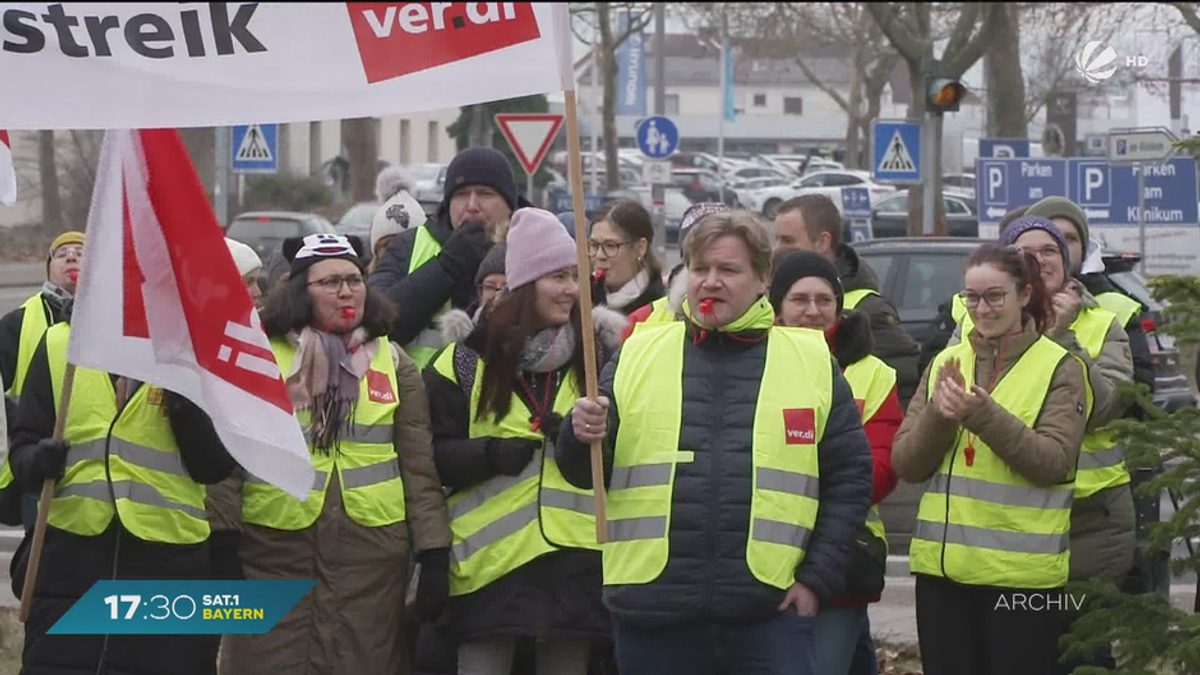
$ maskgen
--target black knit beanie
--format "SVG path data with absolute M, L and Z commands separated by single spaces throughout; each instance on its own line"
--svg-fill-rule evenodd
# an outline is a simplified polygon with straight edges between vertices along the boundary
M 827 281 L 834 290 L 837 300 L 837 315 L 842 314 L 844 291 L 837 271 L 833 264 L 817 253 L 796 250 L 786 255 L 779 263 L 774 273 L 769 290 L 769 301 L 777 314 L 781 311 L 782 303 L 790 289 L 798 280 L 812 276 L 819 277 Z
M 472 185 L 483 185 L 493 188 L 502 196 L 513 211 L 517 210 L 518 190 L 512 168 L 507 158 L 497 150 L 487 147 L 473 147 L 460 152 L 451 162 L 447 169 L 442 207 L 447 208 L 454 193 L 460 188 Z

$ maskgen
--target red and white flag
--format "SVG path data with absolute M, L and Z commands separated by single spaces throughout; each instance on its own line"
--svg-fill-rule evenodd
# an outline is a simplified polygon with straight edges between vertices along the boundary
M 307 498 L 314 476 L 310 456 L 267 337 L 177 130 L 172 129 L 112 130 L 106 132 L 87 227 L 87 250 L 73 314 L 69 361 L 80 366 L 123 375 L 168 389 L 189 398 L 209 414 L 225 447 L 246 470 L 300 499 Z
M 0 128 L 0 204 L 11 205 L 15 203 L 17 186 L 9 136 L 6 130 Z

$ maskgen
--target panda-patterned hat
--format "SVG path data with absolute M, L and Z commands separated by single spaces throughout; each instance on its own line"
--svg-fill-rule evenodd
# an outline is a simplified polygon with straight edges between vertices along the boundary
M 348 236 L 333 234 L 314 234 L 303 237 L 293 237 L 283 241 L 283 255 L 290 264 L 290 271 L 292 278 L 303 273 L 315 263 L 329 259 L 345 259 L 355 263 L 361 271 L 366 271 L 362 259 L 363 245 L 361 239 L 353 235 Z

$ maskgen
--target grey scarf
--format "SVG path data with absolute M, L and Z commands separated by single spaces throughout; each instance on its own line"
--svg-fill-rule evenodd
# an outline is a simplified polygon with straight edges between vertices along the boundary
M 530 338 L 523 349 L 518 370 L 522 372 L 542 373 L 555 371 L 564 366 L 570 361 L 575 351 L 576 339 L 572 325 L 568 322 L 560 326 L 545 328 Z

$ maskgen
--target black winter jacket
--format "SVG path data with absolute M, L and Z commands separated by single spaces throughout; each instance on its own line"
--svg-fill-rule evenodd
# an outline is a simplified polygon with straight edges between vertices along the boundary
M 883 295 L 871 295 L 861 301 L 855 309 L 869 317 L 875 346 L 873 354 L 884 361 L 897 371 L 897 388 L 902 407 L 906 408 L 920 381 L 920 369 L 921 347 L 900 325 L 897 311 Z M 863 289 L 879 292 L 880 285 L 876 275 L 867 263 L 862 262 L 852 247 L 841 245 L 835 264 L 845 292 Z
M 410 274 L 409 269 L 418 228 L 411 228 L 394 237 L 381 254 L 378 268 L 370 275 L 369 282 L 374 290 L 383 294 L 397 309 L 397 316 L 390 333 L 390 339 L 400 345 L 408 344 L 422 331 L 431 326 L 434 318 L 448 300 L 454 308 L 464 309 L 470 306 L 476 298 L 475 275 L 488 249 L 477 250 L 470 260 L 459 261 L 447 255 L 445 251 Z M 455 230 L 450 224 L 448 202 L 444 202 L 436 218 L 426 222 L 425 226 L 436 240 L 444 246 Z M 521 196 L 518 200 L 518 208 L 531 205 Z
M 461 642 L 501 637 L 531 636 L 546 639 L 606 639 L 610 634 L 609 617 L 601 598 L 602 578 L 600 552 L 578 549 L 563 549 L 536 559 L 473 593 L 450 598 L 450 633 Z M 430 365 L 424 373 L 431 419 L 435 461 L 444 486 L 453 490 L 467 489 L 497 475 L 487 460 L 488 438 L 469 439 L 469 390 L 441 375 Z M 456 349 L 456 359 L 463 361 L 458 372 L 473 374 L 487 331 L 485 319 L 462 344 L 446 347 Z M 546 397 L 553 402 L 564 377 L 568 376 L 569 366 L 560 370 L 550 391 L 545 393 L 545 375 L 526 376 L 526 382 L 539 404 Z M 559 427 L 557 418 L 543 425 L 553 439 Z M 536 409 L 522 387 L 515 391 L 531 411 Z M 597 358 L 602 364 L 611 352 L 598 344 Z
M 95 674 L 103 648 L 104 636 L 46 635 L 47 630 L 99 579 L 201 579 L 211 577 L 209 544 L 175 545 L 148 542 L 130 534 L 115 517 L 104 533 L 91 537 L 80 536 L 52 527 L 47 528 L 36 593 L 26 628 L 22 672 L 31 675 Z M 104 672 L 116 675 L 154 675 L 167 672 L 210 673 L 217 636 L 114 636 L 109 636 Z M 21 398 L 12 439 L 10 459 L 17 484 L 26 492 L 38 492 L 41 487 L 26 478 L 40 439 L 52 437 L 56 416 L 44 338 L 34 355 Z M 210 420 L 196 405 L 169 393 L 166 406 L 185 468 L 193 479 L 206 485 L 221 481 L 231 473 L 235 464 L 216 435 Z M 27 535 L 14 555 L 10 571 L 14 593 L 19 595 L 23 584 L 31 535 Z
M 7 391 L 15 380 L 21 333 L 24 319 L 24 308 L 18 307 L 0 318 L 0 379 L 3 383 L 0 390 Z M 42 307 L 47 327 L 64 320 L 64 307 L 62 301 L 46 293 L 39 293 L 42 299 Z M 12 434 L 12 422 L 17 416 L 17 400 L 5 397 L 7 418 L 10 422 L 9 434 Z
M 690 336 L 685 340 L 682 383 L 683 407 L 680 446 L 694 452 L 694 460 L 676 465 L 669 537 L 670 558 L 662 575 L 649 585 L 605 586 L 605 604 L 619 619 L 648 628 L 703 622 L 738 623 L 763 621 L 776 615 L 785 592 L 757 581 L 746 566 L 746 549 L 752 490 L 752 432 L 757 398 L 765 364 L 767 347 L 762 330 L 735 335 L 710 331 L 697 341 L 696 330 L 689 324 Z M 816 524 L 795 577 L 826 603 L 843 590 L 851 543 L 865 520 L 871 502 L 873 466 L 870 447 L 850 388 L 834 363 L 832 406 L 823 438 L 818 445 L 820 505 Z M 574 437 L 569 414 L 562 424 L 557 452 L 560 468 L 568 481 L 582 488 L 591 487 L 590 448 Z M 610 410 L 606 456 L 606 483 L 611 474 L 611 449 L 617 434 L 620 414 L 614 402 Z M 611 400 L 619 354 L 603 369 L 598 392 Z

